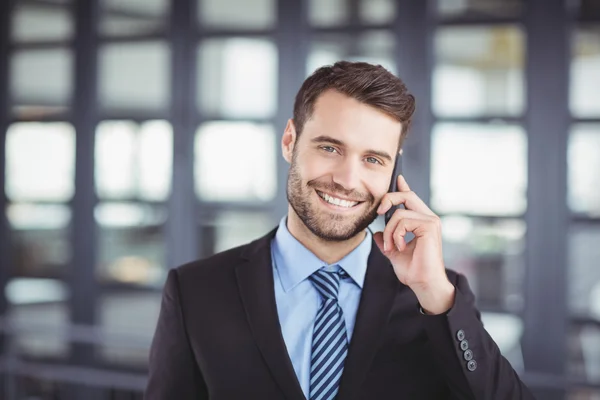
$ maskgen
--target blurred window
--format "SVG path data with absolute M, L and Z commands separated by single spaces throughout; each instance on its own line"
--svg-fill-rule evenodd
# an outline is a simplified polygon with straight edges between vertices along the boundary
M 600 124 L 578 124 L 573 126 L 569 139 L 568 158 L 568 197 L 570 208 L 575 212 L 589 215 L 591 217 L 600 217 Z
M 154 201 L 162 201 L 166 200 L 170 192 L 172 169 L 173 145 L 173 135 L 171 126 L 167 121 L 145 121 L 140 124 L 130 121 L 104 121 L 98 125 L 96 136 L 95 158 L 96 190 L 100 198 L 135 198 Z
M 431 201 L 432 207 L 440 213 L 463 213 L 499 216 L 519 215 L 525 212 L 526 206 L 527 172 L 527 140 L 525 132 L 519 125 L 482 125 L 471 123 L 441 123 L 434 127 L 432 138 Z
M 103 362 L 137 368 L 147 368 L 150 347 L 160 312 L 161 296 L 160 292 L 142 292 L 121 290 L 103 294 L 98 300 L 98 322 L 100 333 L 105 340 L 97 349 L 96 355 Z
M 584 117 L 596 118 L 600 117 L 600 101 L 598 101 L 598 93 L 600 93 L 600 25 L 598 26 L 578 29 L 574 36 L 573 50 L 574 52 L 571 63 L 570 108 L 573 115 L 577 117 Z
M 569 308 L 572 313 L 581 315 L 590 316 L 600 320 L 600 268 L 598 268 L 597 262 L 600 258 L 600 228 L 596 226 L 589 226 L 574 224 L 567 235 L 568 241 L 569 255 L 568 259 L 569 271 Z
M 146 35 L 162 31 L 164 30 L 168 13 L 169 4 L 168 0 L 100 0 L 100 7 L 101 11 L 100 18 L 100 33 L 107 36 L 127 36 Z
M 517 18 L 523 14 L 524 8 L 524 0 L 437 0 L 437 11 L 440 17 L 445 18 L 457 18 L 457 17 L 478 19 L 489 18 Z
M 202 200 L 217 201 L 269 201 L 275 196 L 276 188 L 276 160 L 275 156 L 277 149 L 275 142 L 275 133 L 271 124 L 257 124 L 246 122 L 233 122 L 217 121 L 203 124 L 197 131 L 195 143 L 195 169 L 196 193 Z
M 199 108 L 202 113 L 223 118 L 268 118 L 274 116 L 276 108 L 277 84 L 277 48 L 271 40 L 258 39 L 230 38 L 228 39 L 213 39 L 205 40 L 199 47 L 197 55 L 198 67 L 198 76 L 197 99 Z
M 164 226 L 167 216 L 166 209 L 161 206 L 133 203 L 102 202 L 95 207 L 95 218 L 99 227 L 99 263 L 96 269 L 98 279 L 102 282 L 114 282 L 159 288 L 164 282 L 166 271 L 165 264 L 166 260 L 165 249 L 166 238 L 164 234 Z
M 316 36 L 311 43 L 308 56 L 306 74 L 309 75 L 318 68 L 324 65 L 330 65 L 340 60 L 357 61 L 363 61 L 376 64 L 380 64 L 391 72 L 396 73 L 396 64 L 394 60 L 394 54 L 395 40 L 392 32 L 381 30 L 371 30 L 358 35 L 332 34 L 320 34 Z
M 465 275 L 468 279 L 480 307 L 505 310 L 518 313 L 523 308 L 524 258 L 526 226 L 524 220 L 501 218 L 491 220 L 487 219 L 457 215 L 442 216 L 443 232 L 443 242 L 445 265 Z
M 524 39 L 522 31 L 518 27 L 507 26 L 503 27 L 446 27 L 437 29 L 435 41 L 436 66 L 434 70 L 432 89 L 433 112 L 439 116 L 453 116 L 470 117 L 494 115 L 518 115 L 523 112 L 525 103 L 523 70 L 524 62 Z
M 355 19 L 362 24 L 383 24 L 390 23 L 394 20 L 396 13 L 396 3 L 392 0 L 361 0 L 357 1 L 349 0 L 309 0 L 309 14 L 308 14 L 310 25 L 317 27 L 331 27 L 347 25 Z M 356 4 L 356 10 L 351 9 Z M 357 15 L 353 18 L 353 14 Z
M 16 43 L 68 40 L 73 36 L 74 26 L 72 15 L 68 6 L 42 1 L 31 2 L 19 1 L 14 4 L 12 23 L 12 40 Z
M 72 253 L 69 234 L 69 226 L 71 218 L 71 211 L 67 205 L 59 204 L 12 203 L 7 207 L 7 217 L 11 231 L 12 243 L 13 269 L 10 273 L 14 276 L 32 278 L 53 278 L 57 279 L 64 278 L 70 262 Z
M 100 48 L 99 59 L 99 99 L 102 108 L 108 110 L 142 110 L 159 111 L 168 109 L 170 94 L 170 51 L 168 45 L 163 42 L 137 42 L 135 43 L 119 43 L 105 44 Z
M 600 227 L 592 225 L 574 224 L 567 235 L 569 255 L 568 260 L 568 308 L 572 316 L 580 317 L 596 321 L 600 320 L 600 271 L 597 267 L 597 261 L 600 257 Z M 568 343 L 568 372 L 571 378 L 590 383 L 600 384 L 600 329 L 597 323 L 571 324 Z
M 20 114 L 25 114 L 30 118 L 63 111 L 70 105 L 72 96 L 73 84 L 72 78 L 73 74 L 73 54 L 71 50 L 66 48 L 55 48 L 51 49 L 38 49 L 16 50 L 12 55 L 10 61 L 10 93 L 12 102 L 16 112 Z
M 198 16 L 203 28 L 240 30 L 249 29 L 269 29 L 275 27 L 276 15 L 275 0 L 255 0 L 251 1 L 243 0 L 198 0 Z
M 12 124 L 8 129 L 6 141 L 6 195 L 13 201 L 66 201 L 70 200 L 74 192 L 75 133 L 71 124 L 59 122 L 52 123 L 22 122 Z
M 215 252 L 221 252 L 236 247 L 254 240 L 266 234 L 270 231 L 275 228 L 279 221 L 273 221 L 271 215 L 267 212 L 251 212 L 239 210 L 226 210 L 218 213 L 214 221 L 215 237 Z

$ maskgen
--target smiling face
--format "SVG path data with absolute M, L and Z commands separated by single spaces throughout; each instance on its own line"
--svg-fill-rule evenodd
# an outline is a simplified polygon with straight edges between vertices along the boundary
M 327 90 L 318 97 L 312 115 L 305 123 L 301 134 L 297 136 L 293 123 L 289 121 L 282 141 L 283 155 L 291 165 L 288 178 L 287 199 L 293 211 L 310 231 L 320 238 L 329 241 L 342 241 L 350 239 L 367 228 L 377 216 L 376 210 L 383 196 L 388 190 L 401 132 L 401 123 L 383 112 L 334 90 Z

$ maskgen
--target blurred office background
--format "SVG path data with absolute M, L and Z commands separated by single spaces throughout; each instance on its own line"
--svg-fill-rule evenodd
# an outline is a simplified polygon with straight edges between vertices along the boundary
M 539 399 L 600 399 L 600 0 L 2 0 L 0 6 L 0 246 L 0 399 L 140 399 L 145 384 L 148 352 L 159 310 L 161 291 L 168 268 L 244 243 L 272 229 L 286 211 L 285 188 L 288 167 L 280 155 L 279 141 L 301 82 L 317 67 L 340 59 L 361 60 L 382 64 L 405 80 L 418 101 L 415 123 L 405 147 L 404 169 L 412 188 L 443 217 L 446 265 L 467 274 L 476 293 L 486 327 Z

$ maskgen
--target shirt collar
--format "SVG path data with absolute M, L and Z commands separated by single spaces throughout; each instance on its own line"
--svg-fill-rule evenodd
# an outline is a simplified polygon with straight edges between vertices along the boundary
M 371 251 L 372 243 L 372 236 L 369 230 L 367 230 L 365 237 L 359 245 L 341 260 L 334 264 L 328 264 L 321 260 L 297 240 L 289 231 L 287 227 L 287 215 L 281 219 L 275 236 L 272 242 L 272 251 L 276 269 L 277 269 L 284 291 L 287 292 L 292 289 L 319 269 L 324 267 L 338 266 L 345 270 L 356 284 L 362 289 L 366 273 L 368 257 Z

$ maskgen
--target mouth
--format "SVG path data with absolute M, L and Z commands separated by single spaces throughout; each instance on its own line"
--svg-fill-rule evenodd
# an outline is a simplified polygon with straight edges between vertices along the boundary
M 316 192 L 321 199 L 326 203 L 331 206 L 338 208 L 347 209 L 351 209 L 363 203 L 363 201 L 356 201 L 338 198 L 323 192 L 319 191 L 315 189 Z

